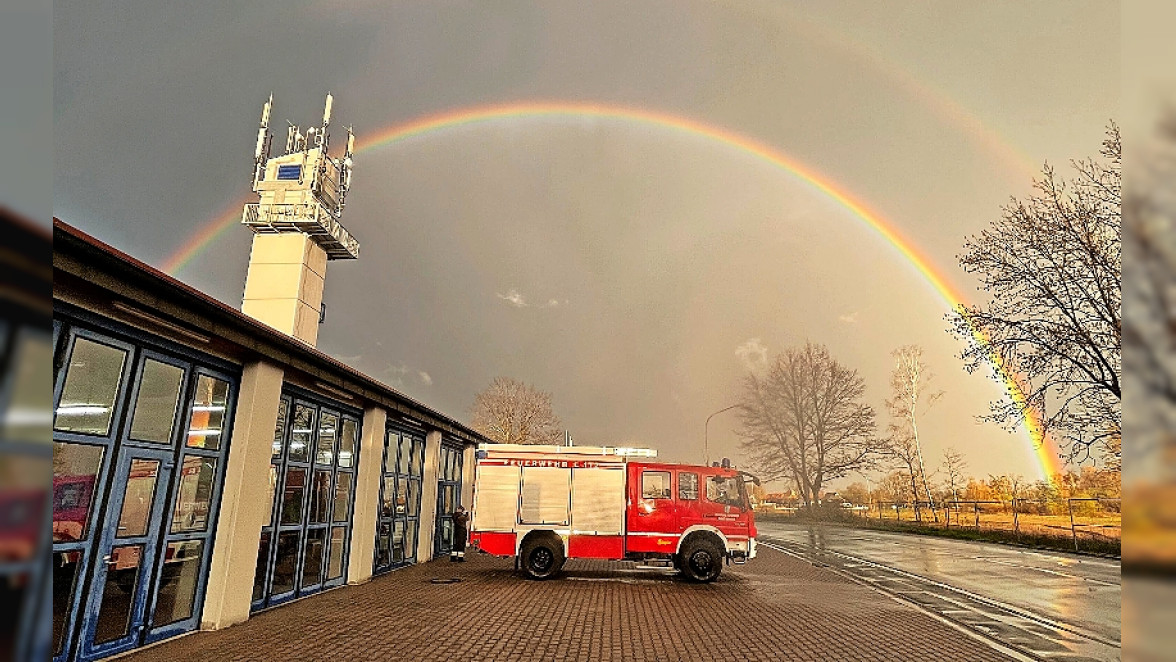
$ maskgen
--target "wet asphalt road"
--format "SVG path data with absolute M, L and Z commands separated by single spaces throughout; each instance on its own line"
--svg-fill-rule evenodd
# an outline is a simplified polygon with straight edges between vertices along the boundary
M 775 540 L 813 560 L 825 562 L 895 592 L 895 579 L 920 583 L 922 593 L 955 599 L 971 594 L 998 606 L 1005 605 L 1013 610 L 1062 625 L 1071 631 L 1047 645 L 1062 646 L 1100 660 L 1120 644 L 1121 592 L 1120 563 L 1116 560 L 966 541 L 829 526 L 803 526 L 763 522 L 758 525 L 760 537 L 768 541 Z M 1073 644 L 1084 636 L 1100 640 L 1108 646 Z M 956 591 L 934 589 L 934 582 Z M 1043 653 L 1031 645 L 1026 645 L 1036 655 Z M 899 594 L 910 587 L 900 587 Z

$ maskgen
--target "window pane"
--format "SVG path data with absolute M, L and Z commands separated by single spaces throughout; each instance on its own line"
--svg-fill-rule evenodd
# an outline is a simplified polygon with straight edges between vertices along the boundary
M 391 523 L 380 523 L 378 532 L 375 553 L 375 566 L 380 569 L 387 566 L 392 562 L 391 551 Z
M 133 537 L 146 535 L 160 464 L 157 460 L 133 459 L 131 465 L 124 494 L 124 499 L 117 529 L 116 537 Z
M 94 643 L 104 643 L 126 636 L 129 631 L 131 612 L 134 602 L 131 596 L 135 596 L 141 577 L 142 544 L 112 548 L 110 560 L 106 561 L 106 571 L 105 580 L 101 587 L 102 597 L 95 625 Z
M 104 435 L 109 433 L 115 400 L 118 393 L 127 352 L 83 338 L 77 338 L 69 362 L 60 402 L 57 407 L 54 427 L 58 430 L 83 434 Z
M 264 525 L 267 527 L 272 525 L 273 521 L 274 500 L 276 492 L 276 488 L 278 479 L 278 465 L 270 465 L 269 480 L 267 498 L 265 502 L 269 509 L 266 521 Z
M 419 524 L 419 520 L 407 520 L 405 527 L 404 541 L 405 553 L 405 560 L 415 558 L 416 552 L 417 533 Z
M 10 398 L 7 410 L 0 412 L 3 422 L 3 436 L 10 440 L 46 443 L 51 439 L 50 429 L 53 387 L 51 370 L 46 369 L 52 362 L 53 349 L 50 335 L 26 330 L 21 332 L 20 345 L 13 355 L 9 390 Z
M 278 414 L 275 426 L 274 436 L 271 454 L 271 459 L 275 459 L 280 458 L 282 452 L 284 435 L 286 429 L 289 405 L 288 400 L 282 399 L 279 404 Z
M 398 450 L 399 444 L 399 436 L 396 432 L 387 431 L 385 440 L 384 471 L 387 473 L 395 473 L 397 470 Z
M 398 519 L 395 524 L 392 541 L 392 559 L 394 563 L 400 563 L 404 561 L 406 557 L 405 552 L 405 545 L 404 538 L 405 524 L 404 520 Z
M 348 468 L 354 466 L 354 452 L 356 445 L 356 440 L 358 427 L 356 421 L 347 418 L 343 418 L 342 431 L 337 458 L 339 467 Z
M 418 515 L 419 511 L 420 481 L 416 480 L 410 480 L 409 483 L 407 510 L 407 514 L 413 516 Z
M 395 514 L 400 515 L 405 515 L 408 511 L 408 499 L 407 495 L 408 485 L 411 481 L 402 477 L 396 484 Z
M 278 534 L 277 554 L 274 565 L 271 595 L 287 593 L 293 590 L 296 573 L 299 539 L 301 535 L 301 531 L 291 531 Z
M 323 557 L 325 549 L 326 529 L 312 529 L 307 532 L 305 555 L 303 563 L 302 588 L 313 586 L 322 582 Z
M 345 543 L 345 527 L 332 527 L 327 578 L 329 580 L 338 578 L 342 575 Z
M 302 522 L 302 513 L 306 475 L 306 469 L 300 468 L 288 468 L 286 476 L 280 519 L 280 524 L 296 524 Z
M 197 381 L 196 392 L 193 404 L 191 422 L 187 437 L 187 446 L 211 449 L 219 449 L 221 442 L 221 437 L 224 427 L 229 386 L 227 382 L 202 374 Z
M 642 473 L 642 498 L 649 499 L 671 499 L 670 476 L 670 472 L 650 471 L 646 471 Z
M 336 477 L 335 495 L 333 505 L 333 514 L 332 521 L 337 523 L 348 521 L 348 513 L 350 505 L 351 485 L 351 474 L 347 472 L 339 472 Z
M 171 528 L 172 533 L 202 531 L 208 527 L 209 511 L 216 471 L 217 459 L 189 455 L 184 458 L 176 497 Z M 272 499 L 266 503 L 273 504 Z
M 130 437 L 136 440 L 163 443 L 171 443 L 176 411 L 179 399 L 184 373 L 182 368 L 150 359 L 146 359 L 144 364 L 134 408 Z
M 411 474 L 418 477 L 422 475 L 423 471 L 423 464 L 424 444 L 423 440 L 419 440 L 414 441 L 413 448 Z
M 327 523 L 329 514 L 331 482 L 331 472 L 326 470 L 319 470 L 314 472 L 314 478 L 312 486 L 312 496 L 310 518 L 310 523 Z
M 199 581 L 204 542 L 199 540 L 177 541 L 168 544 L 160 576 L 152 625 L 156 627 L 184 620 L 192 616 L 195 596 Z
M 53 567 L 53 611 L 52 634 L 53 656 L 60 654 L 65 636 L 65 623 L 71 609 L 78 582 L 78 572 L 81 565 L 82 551 L 55 552 L 52 559 Z
M 698 500 L 698 475 L 693 473 L 679 473 L 678 477 L 679 483 L 679 500 Z
M 385 475 L 383 478 L 383 483 L 381 509 L 381 516 L 391 516 L 395 513 L 396 493 L 396 483 L 395 476 Z
M 315 463 L 331 465 L 334 461 L 335 447 L 337 439 L 338 417 L 334 414 L 324 412 L 321 417 L 319 428 Z
M 729 478 L 717 476 L 708 476 L 706 482 L 707 499 L 713 502 L 731 506 L 742 506 L 743 502 L 740 494 L 739 485 L 737 479 L 733 477 Z
M 314 429 L 315 417 L 315 410 L 300 404 L 295 404 L 294 417 L 290 434 L 289 449 L 290 459 L 299 462 L 306 462 L 308 458 Z
M 255 578 L 252 600 L 257 601 L 265 596 L 265 585 L 272 532 L 262 532 L 259 547 L 256 563 Z
M 411 439 L 407 437 L 400 437 L 398 473 L 407 475 L 409 472 L 409 464 L 412 451 L 412 446 Z
M 94 498 L 96 481 L 101 468 L 104 448 L 68 443 L 55 442 L 53 460 L 53 540 L 57 542 L 82 540 L 86 537 L 90 512 Z

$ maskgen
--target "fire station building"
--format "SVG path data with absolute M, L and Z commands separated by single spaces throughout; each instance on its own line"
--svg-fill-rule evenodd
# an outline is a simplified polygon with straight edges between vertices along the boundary
M 261 320 L 282 313 L 252 279 L 245 294 L 263 300 L 252 315 L 222 303 L 58 220 L 53 229 L 53 328 L 52 659 L 94 660 L 196 629 L 221 629 L 285 602 L 449 553 L 452 509 L 471 500 L 474 445 L 487 440 L 463 424 L 318 351 L 312 344 Z M 305 254 L 291 267 L 314 272 L 317 247 L 300 242 L 296 233 L 277 235 L 271 244 L 254 244 L 254 263 L 289 246 Z M 296 299 L 291 324 L 298 329 L 309 324 Z M 250 275 L 282 270 L 280 259 Z

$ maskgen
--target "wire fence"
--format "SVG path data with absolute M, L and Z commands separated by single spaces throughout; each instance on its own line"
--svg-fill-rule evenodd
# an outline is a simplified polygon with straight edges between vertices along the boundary
M 874 520 L 899 522 L 913 525 L 1003 532 L 1018 536 L 1069 537 L 1076 551 L 1082 551 L 1084 542 L 1120 542 L 1122 533 L 1121 499 L 1116 498 L 1076 497 L 1051 500 L 1017 499 L 1003 500 L 960 500 L 937 503 L 923 502 L 897 502 L 875 501 L 863 506 L 841 507 L 841 511 Z

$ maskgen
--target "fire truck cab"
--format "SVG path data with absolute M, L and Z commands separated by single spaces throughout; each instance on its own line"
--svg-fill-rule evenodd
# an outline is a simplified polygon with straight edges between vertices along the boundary
M 557 575 L 568 558 L 631 560 L 674 567 L 690 580 L 710 582 L 719 576 L 724 561 L 740 564 L 756 556 L 756 531 L 745 483 L 755 478 L 728 467 L 656 463 L 656 451 L 630 448 L 483 444 L 477 449 L 474 500 L 471 516 L 470 542 L 486 553 L 515 558 L 517 567 L 530 579 L 545 579 Z

